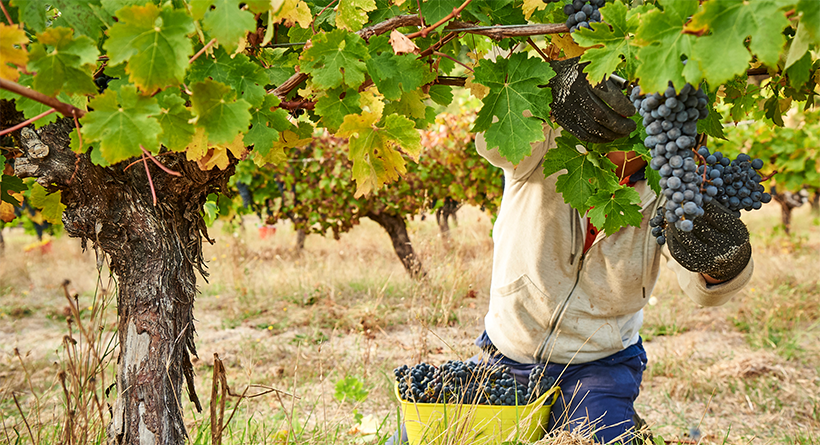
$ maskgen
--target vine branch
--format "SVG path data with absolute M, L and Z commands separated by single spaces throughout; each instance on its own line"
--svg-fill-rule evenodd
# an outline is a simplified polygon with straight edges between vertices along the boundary
M 527 41 L 536 51 L 542 58 L 545 62 L 549 62 L 551 60 L 550 59 L 540 48 L 533 40 L 531 37 L 528 37 Z
M 81 117 L 85 115 L 86 111 L 69 104 L 62 102 L 57 99 L 21 85 L 15 82 L 3 79 L 0 79 L 0 88 L 10 91 L 20 96 L 28 98 L 44 104 L 53 108 L 62 114 L 67 117 Z
M 436 51 L 435 52 L 434 50 L 433 55 L 446 58 L 460 65 L 466 69 L 471 72 L 474 72 L 473 68 L 472 68 L 458 60 L 447 54 Z
M 463 22 L 452 22 L 449 27 L 442 31 L 461 32 L 482 35 L 498 40 L 505 38 L 516 37 L 526 37 L 538 35 L 562 33 L 568 33 L 569 29 L 564 23 L 546 24 L 512 25 L 476 26 L 472 24 Z
M 506 25 L 484 26 L 475 26 L 471 23 L 466 22 L 452 21 L 444 31 L 449 31 L 448 37 L 461 32 L 482 35 L 498 40 L 511 37 L 525 37 L 548 34 L 565 33 L 570 31 L 564 23 L 556 24 Z M 359 30 L 356 34 L 366 40 L 376 35 L 380 35 L 401 27 L 412 26 L 420 26 L 423 20 L 417 15 L 404 15 L 393 17 L 381 23 Z M 308 75 L 304 73 L 296 73 L 276 88 L 269 92 L 282 99 L 300 84 L 308 79 Z M 438 23 L 426 29 L 406 36 L 410 38 L 421 36 L 423 31 L 442 25 Z M 459 7 L 450 14 L 458 13 L 473 0 L 468 0 Z
M 417 32 L 407 35 L 410 39 L 421 36 L 422 37 L 426 37 L 432 31 L 443 24 L 459 15 L 462 10 L 471 3 L 472 0 L 465 0 L 458 8 L 454 8 L 449 14 L 434 24 Z
M 53 107 L 51 109 L 39 115 L 27 120 L 20 123 L 12 127 L 0 131 L 0 136 L 13 132 L 22 128 L 50 114 L 56 111 Z
M 206 44 L 195 54 L 189 59 L 188 64 L 192 63 L 206 51 L 210 47 L 217 42 L 217 38 L 214 38 Z
M 316 34 L 315 25 L 316 20 L 332 5 L 337 1 L 339 0 L 334 0 L 329 3 L 315 16 L 311 22 L 311 28 L 314 34 Z
M 3 12 L 6 18 L 11 26 L 15 26 L 15 24 L 12 20 L 10 16 L 10 15 L 2 2 L 0 2 L 0 8 L 2 8 L 2 12 Z
M 370 27 L 365 28 L 355 33 L 367 41 L 370 38 L 376 35 L 380 35 L 398 28 L 408 26 L 417 26 L 420 22 L 419 17 L 414 15 L 404 15 L 391 18 L 385 21 Z M 283 99 L 294 89 L 308 78 L 308 74 L 297 72 L 271 92 L 281 99 Z

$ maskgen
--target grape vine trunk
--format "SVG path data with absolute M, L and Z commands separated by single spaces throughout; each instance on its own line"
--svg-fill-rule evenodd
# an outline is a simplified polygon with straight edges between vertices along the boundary
M 231 168 L 204 171 L 180 154 L 161 157 L 166 166 L 184 174 L 183 178 L 172 177 L 150 163 L 148 167 L 158 199 L 155 206 L 148 186 L 145 165 L 141 162 L 124 171 L 94 165 L 88 155 L 76 155 L 68 147 L 73 121 L 64 119 L 41 129 L 35 137 L 24 138 L 21 142 L 24 154 L 16 164 L 27 170 L 15 172 L 22 177 L 30 176 L 48 185 L 51 191 L 60 191 L 64 206 L 63 221 L 67 233 L 97 250 L 100 266 L 106 256 L 119 286 L 117 297 L 119 349 L 118 359 L 117 396 L 108 430 L 109 443 L 126 444 L 183 444 L 187 437 L 183 419 L 183 386 L 198 411 L 201 407 L 193 383 L 191 356 L 195 354 L 193 308 L 196 291 L 196 272 L 206 276 L 201 252 L 202 240 L 208 238 L 200 211 L 208 194 L 222 187 L 233 172 Z M 48 153 L 43 157 L 43 143 Z

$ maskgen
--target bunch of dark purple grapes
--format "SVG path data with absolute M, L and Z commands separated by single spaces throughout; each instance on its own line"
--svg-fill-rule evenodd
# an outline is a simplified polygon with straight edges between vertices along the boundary
M 605 5 L 606 0 L 573 0 L 571 4 L 566 4 L 563 9 L 564 13 L 567 15 L 566 26 L 573 32 L 581 28 L 591 29 L 589 23 L 600 22 L 602 21 L 599 9 Z M 548 4 L 552 3 L 556 3 L 562 0 L 543 0 L 543 2 Z
M 644 142 L 652 157 L 650 167 L 660 173 L 660 186 L 667 201 L 663 217 L 667 223 L 674 224 L 679 231 L 690 232 L 693 228 L 693 219 L 703 214 L 703 196 L 701 192 L 702 177 L 697 174 L 697 164 L 692 148 L 696 145 L 697 121 L 708 116 L 708 106 L 707 97 L 701 88 L 696 89 L 690 84 L 686 84 L 679 94 L 671 83 L 665 92 L 643 96 L 639 86 L 633 89 L 630 96 L 642 117 L 647 136 Z
M 707 147 L 703 146 L 698 149 L 698 154 L 705 159 L 705 164 L 698 167 L 698 174 L 705 176 L 706 180 L 704 184 L 704 202 L 708 203 L 715 200 L 732 211 L 739 217 L 739 211 L 744 210 L 748 211 L 760 209 L 762 205 L 771 201 L 772 197 L 761 183 L 763 179 L 758 171 L 763 167 L 764 163 L 761 159 L 753 159 L 747 154 L 741 153 L 733 160 L 723 156 L 721 152 L 710 153 Z
M 551 388 L 555 382 L 554 378 L 545 375 L 543 365 L 536 366 L 530 373 L 527 387 L 517 383 L 513 375 L 502 367 L 451 360 L 438 367 L 423 363 L 410 367 L 404 365 L 394 370 L 400 395 L 403 400 L 419 403 L 480 404 L 489 405 L 522 405 L 532 402 Z

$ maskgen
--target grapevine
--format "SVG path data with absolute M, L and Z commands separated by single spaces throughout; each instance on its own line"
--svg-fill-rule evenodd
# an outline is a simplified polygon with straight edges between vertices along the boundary
M 810 109 L 817 94 L 820 17 L 812 0 L 726 1 L 659 0 L 634 7 L 622 0 L 564 2 L 443 0 L 393 1 L 347 0 L 290 0 L 283 2 L 228 0 L 194 0 L 186 2 L 57 1 L 35 7 L 21 0 L 0 0 L 5 12 L 0 20 L 0 108 L 3 174 L 0 178 L 0 214 L 10 216 L 29 176 L 38 183 L 32 205 L 54 220 L 65 219 L 68 234 L 94 242 L 110 257 L 122 282 L 132 283 L 121 297 L 121 356 L 129 356 L 130 326 L 163 326 L 143 363 L 163 365 L 136 376 L 121 367 L 111 430 L 115 438 L 138 438 L 143 430 L 170 444 L 185 442 L 181 389 L 186 378 L 191 400 L 198 406 L 189 354 L 194 352 L 195 269 L 205 274 L 200 242 L 206 238 L 202 213 L 207 197 L 224 189 L 239 165 L 252 193 L 258 183 L 304 196 L 312 191 L 273 177 L 272 169 L 293 164 L 313 148 L 314 132 L 345 142 L 322 148 L 340 161 L 322 172 L 327 191 L 343 182 L 351 201 L 380 195 L 386 207 L 402 207 L 386 199 L 388 187 L 407 189 L 425 152 L 419 131 L 435 126 L 436 115 L 454 103 L 453 85 L 468 87 L 478 111 L 468 131 L 483 132 L 491 148 L 515 165 L 532 153 L 531 144 L 544 140 L 543 124 L 551 119 L 551 69 L 526 43 L 529 37 L 551 60 L 580 56 L 588 79 L 596 84 L 614 73 L 640 86 L 647 98 L 666 91 L 671 80 L 677 101 L 688 83 L 724 93 L 706 98 L 710 113 L 693 125 L 714 140 L 724 138 L 724 121 L 754 120 L 778 126 L 792 107 Z M 609 234 L 643 220 L 637 193 L 619 180 L 605 156 L 608 151 L 635 151 L 652 163 L 641 128 L 627 138 L 606 145 L 584 144 L 568 135 L 562 136 L 543 164 L 560 176 L 555 188 L 564 200 Z M 735 156 L 728 166 L 711 152 L 692 173 L 694 141 L 684 140 L 664 185 L 671 193 L 670 219 L 684 231 L 710 198 L 738 211 L 768 200 L 755 160 Z M 813 153 L 795 162 L 788 151 L 759 156 L 777 167 L 792 189 L 816 170 Z M 500 181 L 496 173 L 487 170 L 437 195 L 440 200 L 464 191 L 467 199 L 495 200 L 494 191 L 475 186 L 478 181 Z M 159 421 L 148 425 L 130 408 L 141 402 Z M 318 228 L 323 226 L 315 211 L 293 214 Z M 486 57 L 495 45 L 514 50 L 505 58 Z M 676 174 L 675 169 L 694 174 L 695 191 Z M 149 307 L 134 293 L 138 289 L 161 303 Z M 770 79 L 752 85 L 746 73 L 764 74 Z M 689 138 L 692 125 L 685 120 L 678 130 Z M 659 184 L 658 172 L 648 168 L 653 187 Z M 238 209 L 219 203 L 224 215 Z M 656 132 L 653 156 L 660 157 Z M 143 249 L 157 244 L 174 250 Z M 139 274 L 150 270 L 153 281 Z M 154 280 L 160 273 L 174 278 Z M 125 170 L 136 161 L 143 166 Z M 139 403 L 133 394 L 146 394 Z

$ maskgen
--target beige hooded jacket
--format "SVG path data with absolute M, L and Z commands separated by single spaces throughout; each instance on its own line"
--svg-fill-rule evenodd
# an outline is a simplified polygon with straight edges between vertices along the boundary
M 748 282 L 753 272 L 753 260 L 736 278 L 717 285 L 708 285 L 700 274 L 686 270 L 670 257 L 667 249 L 658 245 L 650 233 L 648 222 L 662 202 L 643 180 L 634 187 L 640 195 L 643 218 L 640 227 L 627 227 L 608 237 L 601 231 L 588 251 L 583 253 L 587 219 L 569 206 L 555 190 L 555 184 L 560 172 L 544 178 L 542 163 L 546 151 L 555 146 L 556 131 L 545 125 L 546 141 L 533 144 L 532 154 L 524 159 L 515 167 L 494 149 L 488 151 L 482 134 L 475 139 L 478 152 L 490 162 L 504 170 L 505 186 L 502 202 L 493 230 L 494 251 L 490 304 L 485 320 L 485 328 L 492 342 L 503 355 L 522 363 L 584 363 L 609 356 L 637 342 L 643 318 L 643 310 L 657 281 L 661 254 L 668 258 L 667 266 L 675 272 L 680 286 L 691 299 L 703 306 L 723 305 Z

